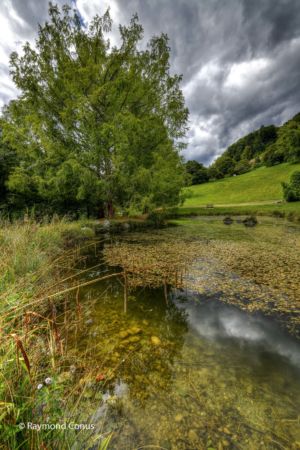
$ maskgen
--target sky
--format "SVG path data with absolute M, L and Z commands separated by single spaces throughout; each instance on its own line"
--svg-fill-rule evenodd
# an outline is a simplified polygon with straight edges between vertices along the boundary
M 94 0 L 55 0 L 57 4 L 69 3 L 76 7 L 86 24 L 96 14 L 103 14 L 108 6 L 114 23 L 111 39 L 112 44 L 118 44 L 118 23 L 127 24 L 136 11 L 144 28 L 144 45 L 153 34 L 167 33 L 170 39 L 171 55 L 171 72 L 183 74 L 182 89 L 190 112 L 189 121 L 189 131 L 186 138 L 187 147 L 183 154 L 186 159 L 195 159 L 207 166 L 232 143 L 239 138 L 263 125 L 273 124 L 280 125 L 300 111 L 300 0 Z M 9 75 L 9 56 L 12 51 L 20 52 L 25 41 L 33 42 L 36 36 L 38 23 L 43 24 L 47 18 L 48 0 L 0 0 L 0 108 L 18 94 Z

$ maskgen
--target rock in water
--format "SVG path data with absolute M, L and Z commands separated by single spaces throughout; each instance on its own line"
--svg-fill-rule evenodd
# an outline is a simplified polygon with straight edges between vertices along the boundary
M 250 217 L 246 217 L 243 221 L 243 224 L 248 227 L 252 227 L 256 226 L 258 222 L 256 217 L 254 216 L 248 216 Z
M 152 344 L 157 346 L 160 345 L 161 345 L 161 341 L 160 338 L 159 338 L 156 336 L 151 336 L 151 342 Z
M 138 334 L 142 332 L 142 329 L 138 327 L 134 326 L 132 327 L 126 331 L 129 333 L 127 334 L 134 335 Z
M 223 223 L 226 225 L 231 225 L 233 223 L 233 219 L 230 217 L 228 216 L 223 219 Z
M 183 415 L 181 414 L 177 414 L 174 419 L 176 423 L 177 422 L 181 422 L 183 419 Z
M 198 436 L 196 431 L 192 429 L 190 429 L 188 433 L 188 439 L 193 442 L 197 442 L 198 440 Z
M 128 331 L 120 331 L 119 333 L 119 337 L 122 339 L 126 339 L 129 335 Z

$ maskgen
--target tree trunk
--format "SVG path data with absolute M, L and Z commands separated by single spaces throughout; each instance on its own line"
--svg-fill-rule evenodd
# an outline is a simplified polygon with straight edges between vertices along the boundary
M 109 200 L 107 203 L 107 218 L 110 219 L 114 218 L 115 212 L 112 200 Z

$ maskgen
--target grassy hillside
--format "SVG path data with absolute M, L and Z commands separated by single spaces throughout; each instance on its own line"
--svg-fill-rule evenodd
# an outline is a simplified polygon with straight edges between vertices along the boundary
M 248 134 L 229 146 L 221 156 L 217 158 L 209 169 L 209 179 L 220 179 L 228 175 L 245 173 L 252 169 L 257 162 L 262 162 L 268 167 L 283 163 L 300 163 L 300 112 L 291 119 L 278 128 L 273 125 L 263 126 L 259 129 Z
M 223 205 L 234 205 L 252 203 L 256 204 L 271 203 L 282 199 L 282 191 L 281 182 L 285 181 L 289 181 L 290 175 L 295 171 L 300 169 L 300 164 L 292 164 L 286 163 L 270 167 L 262 167 L 247 173 L 199 185 L 192 186 L 187 188 L 190 195 L 186 200 L 183 206 L 184 208 L 205 206 L 206 204 Z

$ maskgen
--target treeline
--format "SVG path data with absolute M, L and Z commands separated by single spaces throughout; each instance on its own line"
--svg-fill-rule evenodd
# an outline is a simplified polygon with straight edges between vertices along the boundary
M 84 26 L 78 12 L 65 5 L 62 9 L 50 3 L 49 12 L 49 21 L 39 28 L 38 36 L 34 47 L 26 42 L 22 54 L 12 53 L 10 61 L 11 74 L 20 95 L 4 108 L 0 121 L 0 207 L 3 213 L 15 213 L 31 207 L 39 214 L 58 212 L 62 214 L 70 213 L 77 217 L 82 214 L 89 216 L 112 216 L 118 211 L 128 213 L 138 213 L 150 211 L 155 208 L 175 205 L 179 202 L 186 175 L 180 152 L 183 146 L 182 141 L 186 131 L 188 115 L 180 85 L 181 76 L 170 74 L 170 52 L 167 35 L 154 36 L 143 51 L 139 46 L 144 30 L 135 15 L 128 26 L 119 26 L 120 45 L 112 47 L 106 35 L 111 29 L 112 22 L 108 11 L 102 17 L 96 16 L 89 26 Z
M 190 180 L 192 184 L 197 184 L 230 176 L 242 174 L 263 165 L 267 166 L 271 166 L 285 162 L 296 163 L 300 162 L 300 112 L 297 115 L 280 127 L 275 127 L 274 125 L 264 126 L 242 138 L 228 147 L 226 151 L 218 158 L 214 162 L 210 167 L 206 168 L 201 164 L 194 161 L 187 162 L 186 167 L 187 171 L 190 175 Z

